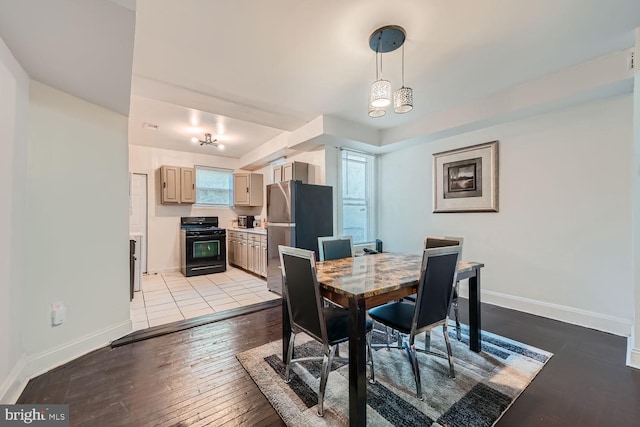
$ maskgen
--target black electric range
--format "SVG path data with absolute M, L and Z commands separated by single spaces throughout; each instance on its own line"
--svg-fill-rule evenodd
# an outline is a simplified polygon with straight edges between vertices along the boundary
M 217 273 L 226 271 L 226 229 L 218 227 L 218 217 L 181 217 L 181 271 L 186 277 Z

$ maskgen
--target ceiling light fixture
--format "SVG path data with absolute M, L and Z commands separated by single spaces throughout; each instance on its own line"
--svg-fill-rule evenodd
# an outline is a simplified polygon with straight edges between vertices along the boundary
M 212 134 L 208 133 L 205 133 L 205 140 L 200 140 L 194 137 L 192 140 L 194 142 L 200 142 L 200 145 L 211 145 L 220 149 L 224 149 L 224 145 L 220 143 L 217 142 L 217 139 L 212 139 Z
M 403 46 L 402 57 L 402 87 L 393 92 L 393 106 L 395 113 L 405 113 L 412 110 L 413 106 L 413 96 L 412 89 L 404 86 L 404 44 L 406 37 L 406 32 L 401 26 L 390 25 L 379 28 L 372 33 L 369 40 L 369 46 L 376 54 L 376 80 L 372 83 L 369 96 L 368 113 L 369 117 L 382 117 L 386 112 L 384 108 L 391 104 L 391 82 L 382 78 L 382 54 L 394 51 Z

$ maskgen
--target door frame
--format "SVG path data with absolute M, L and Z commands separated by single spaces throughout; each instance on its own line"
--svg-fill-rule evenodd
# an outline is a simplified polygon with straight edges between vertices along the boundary
M 131 180 L 130 201 L 132 196 L 133 188 L 133 176 L 136 175 L 144 177 L 145 185 L 144 183 L 145 193 L 145 202 L 144 225 L 144 248 L 143 248 L 145 256 L 144 257 L 144 263 L 141 262 L 141 268 L 143 274 L 148 274 L 148 262 L 149 254 L 148 250 L 149 244 L 148 242 L 149 238 L 149 182 L 147 173 L 133 172 L 131 174 Z

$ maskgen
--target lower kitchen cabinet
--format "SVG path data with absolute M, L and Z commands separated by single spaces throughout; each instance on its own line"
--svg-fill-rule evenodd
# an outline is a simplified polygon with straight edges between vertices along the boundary
M 266 278 L 266 236 L 259 234 L 240 231 L 228 231 L 229 241 L 228 245 L 229 251 L 228 256 L 229 264 L 246 270 Z

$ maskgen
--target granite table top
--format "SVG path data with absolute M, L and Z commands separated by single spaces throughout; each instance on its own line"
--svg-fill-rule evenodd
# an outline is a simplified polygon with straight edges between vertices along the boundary
M 351 297 L 369 298 L 405 288 L 417 287 L 420 274 L 422 255 L 389 253 L 378 254 L 325 261 L 316 263 L 317 278 L 321 287 L 333 293 Z M 458 274 L 482 267 L 481 263 L 465 261 L 459 261 L 458 268 Z

